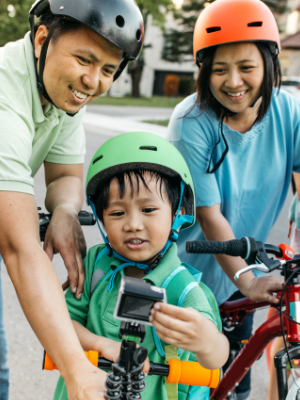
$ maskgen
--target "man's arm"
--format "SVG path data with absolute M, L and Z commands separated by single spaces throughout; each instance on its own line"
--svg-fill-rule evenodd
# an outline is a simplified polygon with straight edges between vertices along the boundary
M 246 266 L 246 262 L 242 258 L 229 256 L 219 254 L 221 255 L 214 255 L 217 261 L 231 281 L 233 282 L 244 295 L 254 301 L 267 301 L 274 304 L 278 304 L 279 300 L 273 297 L 271 293 L 272 291 L 281 290 L 283 281 L 273 276 L 266 276 L 259 278 L 255 278 L 254 274 L 250 271 L 240 276 L 239 280 L 235 283 L 234 278 L 235 273 Z M 197 207 L 196 214 L 197 219 L 207 240 L 224 241 L 235 239 L 235 237 L 229 224 L 225 217 L 221 214 L 220 204 L 216 204 L 210 207 Z
M 82 179 L 83 171 L 83 164 L 68 165 L 45 162 L 45 178 L 47 189 L 45 204 L 48 211 L 53 214 L 52 218 L 45 237 L 44 250 L 52 261 L 53 254 L 60 253 L 68 270 L 68 280 L 66 283 L 70 282 L 72 292 L 76 294 L 76 298 L 80 298 L 83 288 L 85 274 L 82 259 L 86 254 L 86 245 L 83 233 L 78 218 L 78 213 L 81 209 L 83 201 Z M 68 285 L 64 284 L 64 288 Z
M 39 240 L 39 230 L 37 209 L 34 197 L 28 194 L 16 192 L 0 191 L 0 250 L 24 312 L 31 326 L 42 344 L 58 367 L 66 383 L 70 400 L 99 400 L 103 398 L 105 374 L 91 365 L 84 355 L 78 339 L 70 320 L 62 290 L 54 269 L 48 257 L 42 249 Z

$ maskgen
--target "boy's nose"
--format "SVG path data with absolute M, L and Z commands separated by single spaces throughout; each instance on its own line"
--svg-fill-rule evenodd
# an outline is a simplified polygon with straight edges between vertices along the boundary
M 129 218 L 124 225 L 124 230 L 127 232 L 134 232 L 143 230 L 143 224 L 140 218 L 134 216 L 130 218 Z

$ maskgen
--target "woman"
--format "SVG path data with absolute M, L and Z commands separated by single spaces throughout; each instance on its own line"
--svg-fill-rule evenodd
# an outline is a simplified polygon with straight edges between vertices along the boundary
M 102 399 L 104 388 L 105 374 L 91 365 L 85 357 L 69 318 L 62 290 L 51 262 L 54 253 L 61 253 L 68 271 L 70 286 L 76 297 L 80 299 L 84 281 L 84 269 L 81 257 L 85 252 L 85 242 L 77 216 L 83 202 L 82 182 L 85 141 L 82 125 L 83 107 L 108 90 L 113 81 L 118 77 L 130 59 L 135 59 L 141 50 L 143 38 L 143 23 L 140 11 L 133 0 L 117 0 L 117 7 L 110 2 L 99 0 L 37 0 L 30 12 L 31 32 L 18 42 L 8 44 L 0 50 L 0 238 L 0 250 L 26 316 L 42 344 L 55 360 L 67 385 L 69 398 L 73 400 Z M 53 214 L 45 242 L 45 253 L 39 244 L 38 217 L 33 188 L 33 176 L 44 162 L 47 191 L 45 202 L 47 209 Z M 0 305 L 0 400 L 8 400 L 8 388 L 7 347 L 3 322 L 1 297 Z M 35 26 L 35 16 L 40 19 Z
M 169 139 L 184 156 L 191 170 L 195 186 L 198 223 L 189 232 L 180 234 L 179 255 L 184 261 L 202 270 L 204 282 L 212 288 L 220 304 L 231 297 L 236 298 L 242 294 L 255 301 L 264 300 L 277 304 L 270 292 L 281 289 L 283 281 L 271 276 L 256 278 L 252 271 L 242 275 L 238 282 L 233 281 L 234 273 L 246 265 L 242 259 L 219 255 L 186 255 L 184 243 L 188 240 L 218 240 L 222 241 L 249 236 L 261 241 L 265 241 L 281 210 L 289 188 L 292 172 L 300 172 L 300 150 L 300 136 L 299 132 L 300 104 L 286 93 L 279 91 L 281 77 L 278 56 L 280 45 L 277 24 L 270 10 L 260 0 L 218 0 L 206 8 L 200 15 L 194 31 L 194 47 L 195 61 L 200 68 L 197 83 L 197 93 L 189 97 L 176 107 L 169 125 Z M 248 339 L 252 329 L 251 313 L 239 330 L 234 330 L 228 339 Z M 238 399 L 247 399 L 250 389 L 250 376 L 237 387 Z

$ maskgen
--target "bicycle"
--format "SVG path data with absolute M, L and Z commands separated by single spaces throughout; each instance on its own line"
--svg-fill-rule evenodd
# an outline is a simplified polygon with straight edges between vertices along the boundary
M 236 273 L 235 280 L 242 274 L 254 269 L 266 272 L 282 269 L 285 281 L 282 291 L 275 294 L 280 300 L 278 308 L 279 314 L 266 321 L 256 330 L 238 353 L 222 378 L 218 387 L 211 392 L 210 400 L 235 399 L 235 388 L 253 364 L 259 357 L 270 341 L 279 336 L 284 336 L 285 348 L 276 354 L 274 361 L 277 373 L 279 400 L 300 400 L 300 382 L 294 382 L 289 392 L 286 371 L 287 365 L 291 365 L 291 360 L 300 359 L 300 255 L 294 256 L 289 246 L 283 244 L 278 247 L 271 245 L 265 244 L 252 238 L 245 237 L 240 240 L 233 240 L 225 242 L 201 241 L 193 241 L 187 242 L 186 247 L 188 253 L 224 254 L 232 256 L 239 256 L 245 259 L 249 265 Z M 271 306 L 269 302 L 254 302 L 247 298 L 223 303 L 220 307 L 223 323 L 229 328 L 241 324 L 246 314 L 262 307 Z M 278 259 L 269 258 L 267 254 L 275 255 Z M 286 310 L 282 312 L 285 304 Z

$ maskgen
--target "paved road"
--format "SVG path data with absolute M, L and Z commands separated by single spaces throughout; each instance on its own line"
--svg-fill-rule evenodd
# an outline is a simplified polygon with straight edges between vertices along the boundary
M 43 354 L 43 349 L 36 338 L 23 314 L 12 284 L 7 274 L 4 265 L 2 270 L 5 322 L 10 343 L 9 362 L 11 369 L 11 385 L 10 400 L 51 400 L 59 372 L 49 372 L 41 370 Z M 165 119 L 166 115 L 170 115 L 170 110 L 157 111 L 160 109 L 144 109 L 138 114 L 136 108 L 120 108 L 117 113 L 112 107 L 103 107 L 99 108 L 90 108 L 87 120 L 91 120 L 93 116 L 96 123 L 92 130 L 91 124 L 87 124 L 87 152 L 85 168 L 85 176 L 88 168 L 88 162 L 98 147 L 107 139 L 124 131 L 122 125 L 125 117 L 133 126 L 132 115 L 147 115 L 147 119 L 151 119 L 161 113 L 159 119 Z M 249 399 L 254 400 L 266 399 L 268 374 L 264 357 L 253 367 L 253 388 Z M 287 223 L 287 214 L 288 206 L 291 200 L 291 195 L 289 195 L 285 206 L 278 220 L 269 237 L 269 243 L 279 243 L 286 241 Z M 43 207 L 45 192 L 43 172 L 41 168 L 35 179 L 35 192 L 38 205 Z M 89 247 L 101 241 L 100 235 L 96 227 L 84 227 L 84 229 Z M 122 119 L 113 118 L 114 129 L 100 128 L 100 120 L 96 118 L 106 114 L 111 116 L 119 115 L 123 112 Z M 65 281 L 66 273 L 60 256 L 56 256 L 53 263 L 61 281 Z M 255 323 L 258 327 L 265 318 L 266 310 L 255 313 Z M 146 130 L 145 125 L 140 125 L 141 130 Z M 164 130 L 159 130 L 162 135 Z

